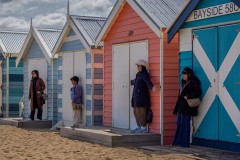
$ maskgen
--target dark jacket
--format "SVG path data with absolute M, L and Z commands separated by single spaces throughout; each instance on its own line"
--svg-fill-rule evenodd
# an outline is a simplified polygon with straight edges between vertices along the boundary
M 132 100 L 132 107 L 145 107 L 147 108 L 151 106 L 150 104 L 150 100 L 149 89 L 152 89 L 154 85 L 153 84 L 150 80 L 149 74 L 146 69 L 145 71 L 139 72 L 137 74 L 135 80 L 131 81 L 131 84 L 134 85 Z
M 187 102 L 185 98 L 184 98 L 186 95 L 187 99 L 197 98 L 201 96 L 202 92 L 200 87 L 200 83 L 198 79 L 196 77 L 195 79 L 191 79 L 187 85 L 186 85 L 182 91 L 182 93 L 181 94 L 179 90 L 179 92 L 178 101 L 177 99 L 176 105 L 174 109 L 173 115 L 174 114 L 181 113 L 187 115 L 193 116 L 197 116 L 198 114 L 198 107 L 192 108 L 189 107 Z M 186 83 L 181 86 L 183 87 Z
M 74 86 L 76 87 L 72 87 L 70 91 L 71 91 L 71 100 L 76 104 L 83 104 L 82 101 L 82 86 L 78 85 Z
M 41 108 L 43 104 L 42 105 L 40 98 L 42 93 L 43 94 L 45 89 L 45 85 L 44 82 L 41 78 L 37 78 L 36 82 L 36 86 L 35 89 L 36 89 L 35 93 L 33 93 L 34 91 L 33 83 L 33 79 L 31 80 L 29 90 L 29 97 L 28 97 L 31 101 L 31 110 L 33 110 L 34 106 L 33 107 L 34 103 L 34 95 L 36 95 L 37 102 L 38 106 L 37 107 Z M 39 91 L 41 93 L 36 93 Z

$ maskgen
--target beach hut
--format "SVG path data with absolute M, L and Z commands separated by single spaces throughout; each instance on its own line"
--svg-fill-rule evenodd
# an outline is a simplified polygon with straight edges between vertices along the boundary
M 72 114 L 70 94 L 70 89 L 72 86 L 70 79 L 73 75 L 80 77 L 80 83 L 83 87 L 83 102 L 84 106 L 83 117 L 83 125 L 90 126 L 97 126 L 102 125 L 103 121 L 103 80 L 103 52 L 102 48 L 103 44 L 101 42 L 95 49 L 95 43 L 96 37 L 98 33 L 101 29 L 106 19 L 98 17 L 93 17 L 75 16 L 69 15 L 69 10 L 68 8 L 67 21 L 60 37 L 55 47 L 53 52 L 58 55 L 58 109 L 59 121 L 63 120 L 62 121 L 65 126 L 71 126 L 73 121 Z
M 0 89 L 0 104 L 2 116 L 7 117 L 19 117 L 19 103 L 21 100 L 23 93 L 23 65 L 20 61 L 19 68 L 15 69 L 15 62 L 16 58 L 18 55 L 22 46 L 27 35 L 27 33 L 19 32 L 7 31 L 3 31 L 1 32 L 0 33 L 0 53 L 1 51 L 0 58 L 0 84 L 1 88 Z
M 240 151 L 240 101 L 239 97 L 240 83 L 240 73 L 239 75 L 240 62 L 240 1 L 234 0 L 214 0 L 210 1 L 204 0 L 190 0 L 186 5 L 182 11 L 177 17 L 174 22 L 168 30 L 168 41 L 170 42 L 176 33 L 179 32 L 180 50 L 179 54 L 180 62 L 180 68 L 187 66 L 192 68 L 201 81 L 202 93 L 202 103 L 199 108 L 199 115 L 193 118 L 193 126 L 195 131 L 193 135 L 193 144 L 197 144 L 231 150 Z
M 130 81 L 136 77 L 137 69 L 135 62 L 139 59 L 145 59 L 149 64 L 149 70 L 152 82 L 158 87 L 160 91 L 150 94 L 151 102 L 151 107 L 153 111 L 153 121 L 150 126 L 150 132 L 160 133 L 162 137 L 161 144 L 167 144 L 171 143 L 174 134 L 175 124 L 175 118 L 172 113 L 176 100 L 178 92 L 178 44 L 177 35 L 174 39 L 174 42 L 170 45 L 167 44 L 167 38 L 165 31 L 175 17 L 180 11 L 186 0 L 150 0 L 118 0 L 115 5 L 97 39 L 96 44 L 99 44 L 100 40 L 104 42 L 104 126 L 108 126 L 126 129 L 132 129 L 136 127 L 136 124 L 133 112 L 130 104 L 132 95 L 133 86 L 130 85 Z
M 19 55 L 16 60 L 16 66 L 19 66 L 19 62 L 23 60 L 24 76 L 24 118 L 29 118 L 30 112 L 30 105 L 28 100 L 29 86 L 31 78 L 31 71 L 35 69 L 39 71 L 40 76 L 45 83 L 46 87 L 45 92 L 48 96 L 47 102 L 43 107 L 43 115 L 42 120 L 52 120 L 54 124 L 57 120 L 57 59 L 53 57 L 52 50 L 58 39 L 61 33 L 61 30 L 51 29 L 47 29 L 37 28 L 31 25 L 30 29 Z

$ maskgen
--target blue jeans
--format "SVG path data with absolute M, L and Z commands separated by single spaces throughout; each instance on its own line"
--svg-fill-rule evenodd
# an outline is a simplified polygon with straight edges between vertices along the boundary
M 190 123 L 191 117 L 190 115 L 186 115 L 179 113 L 178 112 L 177 119 L 177 127 L 175 135 L 173 142 L 172 146 L 173 145 L 180 145 L 182 147 L 189 147 L 190 143 L 189 140 L 190 142 Z

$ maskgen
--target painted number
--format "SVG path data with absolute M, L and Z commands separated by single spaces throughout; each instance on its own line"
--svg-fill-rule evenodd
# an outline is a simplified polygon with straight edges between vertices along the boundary
M 228 3 L 230 4 L 226 4 L 225 7 L 225 13 L 230 13 L 234 11 L 238 11 L 239 9 L 239 7 L 233 3 Z

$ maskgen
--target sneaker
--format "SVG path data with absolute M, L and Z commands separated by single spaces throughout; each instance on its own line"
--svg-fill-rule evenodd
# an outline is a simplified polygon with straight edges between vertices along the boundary
M 131 131 L 132 133 L 136 133 L 137 131 L 141 129 L 141 127 L 138 127 Z
M 137 129 L 136 133 L 147 133 L 147 131 L 148 133 L 147 128 L 142 128 L 138 130 Z

